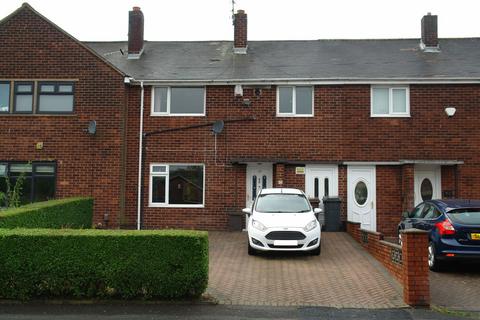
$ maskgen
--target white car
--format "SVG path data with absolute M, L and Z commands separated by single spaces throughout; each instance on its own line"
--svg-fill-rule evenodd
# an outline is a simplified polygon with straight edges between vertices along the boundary
M 312 254 L 319 255 L 321 248 L 321 227 L 315 215 L 323 211 L 318 208 L 313 209 L 305 194 L 301 190 L 286 188 L 271 188 L 261 190 L 257 196 L 251 208 L 242 209 L 249 217 L 247 229 L 248 233 L 248 254 L 253 255 L 258 251 L 308 251 Z

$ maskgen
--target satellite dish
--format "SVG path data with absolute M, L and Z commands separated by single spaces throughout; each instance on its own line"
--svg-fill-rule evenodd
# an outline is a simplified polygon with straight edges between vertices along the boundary
M 213 124 L 212 130 L 214 134 L 218 134 L 222 132 L 224 127 L 224 121 L 222 120 L 217 120 L 219 121 L 215 121 Z
M 97 121 L 93 120 L 89 122 L 88 126 L 87 133 L 91 135 L 95 135 L 96 134 L 97 126 L 96 122 Z

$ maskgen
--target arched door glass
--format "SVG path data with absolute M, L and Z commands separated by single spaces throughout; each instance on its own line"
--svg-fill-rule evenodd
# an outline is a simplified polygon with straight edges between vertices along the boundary
M 421 194 L 422 201 L 431 200 L 433 196 L 433 186 L 431 181 L 427 178 L 424 178 L 422 182 L 420 188 Z

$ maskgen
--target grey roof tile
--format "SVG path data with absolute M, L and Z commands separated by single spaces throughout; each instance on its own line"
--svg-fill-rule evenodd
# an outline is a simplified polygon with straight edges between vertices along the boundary
M 126 52 L 127 42 L 83 42 L 123 71 L 138 80 L 168 80 L 172 81 L 205 80 L 209 81 L 295 79 L 330 80 L 407 79 L 480 79 L 480 38 L 460 38 L 456 39 L 440 39 L 440 53 L 425 53 L 419 49 L 419 39 L 355 40 L 270 41 L 250 41 L 247 55 L 233 55 L 231 41 L 176 42 L 163 42 L 149 41 L 145 42 L 145 51 L 139 60 L 129 60 L 120 50 Z

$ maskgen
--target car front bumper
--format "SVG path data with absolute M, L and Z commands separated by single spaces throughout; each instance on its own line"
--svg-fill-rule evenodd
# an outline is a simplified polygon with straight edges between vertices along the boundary
M 250 226 L 248 230 L 248 235 L 250 246 L 257 250 L 266 251 L 308 251 L 316 249 L 320 246 L 321 238 L 321 229 L 319 224 L 314 229 L 308 232 L 304 231 L 303 228 L 269 228 L 265 231 L 261 231 Z M 292 240 L 292 234 L 294 233 L 299 236 L 299 233 L 303 234 L 304 239 L 296 239 Z M 296 241 L 296 245 L 289 244 L 285 244 L 284 241 Z

